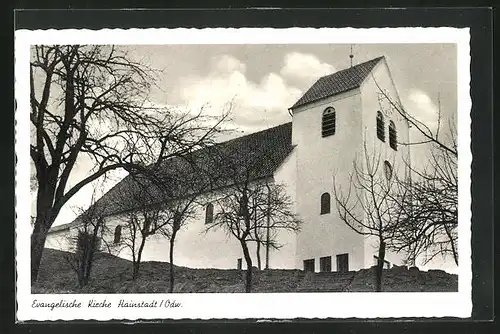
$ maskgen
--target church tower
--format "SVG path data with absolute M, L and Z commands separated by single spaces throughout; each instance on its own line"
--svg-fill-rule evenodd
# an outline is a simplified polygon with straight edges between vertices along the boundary
M 357 233 L 340 219 L 334 197 L 334 183 L 336 188 L 348 190 L 355 159 L 365 154 L 366 148 L 374 149 L 373 154 L 379 154 L 383 160 L 390 164 L 391 170 L 396 165 L 402 167 L 408 156 L 407 147 L 396 144 L 408 141 L 408 124 L 394 109 L 394 105 L 401 105 L 398 94 L 390 73 L 385 57 L 379 57 L 320 78 L 306 92 L 290 109 L 293 115 L 292 128 L 292 141 L 295 147 L 297 177 L 295 187 L 296 209 L 303 221 L 302 230 L 297 236 L 295 263 L 295 267 L 318 271 L 350 271 L 372 266 L 376 252 L 375 242 Z M 395 264 L 400 264 L 400 259 L 397 254 L 388 254 L 387 259 Z M 401 170 L 394 168 L 394 173 L 404 173 L 404 168 Z

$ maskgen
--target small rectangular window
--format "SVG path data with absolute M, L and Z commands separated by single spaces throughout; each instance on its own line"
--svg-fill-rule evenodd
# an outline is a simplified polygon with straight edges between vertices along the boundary
M 242 258 L 238 258 L 237 261 L 237 268 L 238 270 L 242 270 Z
M 331 272 L 332 267 L 331 264 L 331 260 L 332 262 L 331 256 L 326 256 L 328 257 L 321 257 L 320 260 L 320 272 Z
M 304 271 L 308 271 L 313 272 L 315 271 L 315 260 L 313 259 L 303 260 Z

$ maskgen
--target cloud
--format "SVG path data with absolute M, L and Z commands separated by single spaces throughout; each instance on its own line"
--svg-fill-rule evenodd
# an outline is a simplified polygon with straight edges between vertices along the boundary
M 296 80 L 300 80 L 306 84 L 310 84 L 322 76 L 336 72 L 335 67 L 327 63 L 322 62 L 315 56 L 311 54 L 307 54 L 296 52 L 285 54 L 284 62 L 284 66 L 281 68 L 280 73 L 283 77 Z
M 181 98 L 191 109 L 195 110 L 208 105 L 207 112 L 212 115 L 218 115 L 228 102 L 232 101 L 234 106 L 233 115 L 234 122 L 243 129 L 256 130 L 289 121 L 288 109 L 301 95 L 301 90 L 288 84 L 279 74 L 271 72 L 267 74 L 258 82 L 250 81 L 246 75 L 246 65 L 237 59 L 229 55 L 224 55 L 212 59 L 209 75 L 185 77 L 181 81 L 179 89 Z
M 404 96 L 403 102 L 408 113 L 427 126 L 434 136 L 436 135 L 438 127 L 439 111 L 439 107 L 431 98 L 427 92 L 417 89 L 411 89 L 405 97 Z M 424 144 L 422 145 L 415 145 L 411 146 L 412 161 L 414 162 L 414 167 L 418 169 L 428 168 L 430 150 L 435 146 L 431 144 Z M 450 130 L 448 126 L 448 118 L 444 115 L 442 115 L 439 134 L 440 140 L 446 143 L 449 138 L 448 135 Z M 415 127 L 410 127 L 410 143 L 416 143 L 427 142 L 427 138 Z
M 418 120 L 426 125 L 430 130 L 435 131 L 437 130 L 439 112 L 438 107 L 432 100 L 427 93 L 421 90 L 417 89 L 410 90 L 405 103 L 407 111 Z
M 229 55 L 221 55 L 223 56 L 216 57 L 212 59 L 212 64 L 213 70 L 224 73 L 230 73 L 234 71 L 236 71 L 244 73 L 246 70 L 246 65 L 235 58 Z

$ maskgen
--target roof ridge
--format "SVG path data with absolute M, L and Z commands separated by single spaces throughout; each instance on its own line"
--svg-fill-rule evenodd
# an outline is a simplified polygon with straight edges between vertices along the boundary
M 342 93 L 360 87 L 369 74 L 373 69 L 385 56 L 380 56 L 356 65 L 335 72 L 321 77 L 315 81 L 315 83 L 288 109 L 293 109 L 316 101 Z
M 372 62 L 377 62 L 383 58 L 384 58 L 384 56 L 381 56 L 374 58 L 352 66 L 342 69 L 330 74 L 325 75 L 319 78 L 319 79 L 331 76 L 337 74 L 342 73 L 355 68 L 358 68 Z
M 225 141 L 219 142 L 215 144 L 212 146 L 211 147 L 227 143 L 241 139 L 242 139 L 258 134 L 270 131 L 271 130 L 287 125 L 291 125 L 293 123 L 291 122 L 286 122 L 288 123 L 284 123 L 268 128 L 264 129 L 241 136 L 229 139 Z

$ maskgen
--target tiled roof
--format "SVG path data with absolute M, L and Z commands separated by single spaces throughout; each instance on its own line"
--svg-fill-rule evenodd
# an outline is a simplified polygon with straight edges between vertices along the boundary
M 215 190 L 235 183 L 235 175 L 239 175 L 246 171 L 250 171 L 250 178 L 253 180 L 271 177 L 276 169 L 280 166 L 293 149 L 291 140 L 292 134 L 292 122 L 271 128 L 227 141 L 196 151 L 185 157 L 177 157 L 166 160 L 160 168 L 159 177 L 169 184 L 169 198 L 174 199 L 188 194 L 194 190 L 191 185 L 197 183 L 198 187 L 205 180 L 206 191 Z M 134 209 L 134 201 L 130 199 L 130 194 L 137 191 L 142 181 L 137 182 L 138 178 L 128 175 L 100 198 L 95 204 L 104 216 L 116 214 Z M 147 202 L 151 204 L 157 204 L 165 198 L 165 193 L 157 186 L 150 184 L 146 194 L 140 196 L 147 196 Z M 54 232 L 59 230 L 78 225 L 77 220 L 71 223 L 53 227 L 49 232 Z M 204 172 L 211 177 L 203 177 Z M 182 183 L 176 182 L 173 180 L 182 180 Z
M 293 109 L 321 99 L 339 94 L 359 87 L 375 66 L 383 57 L 382 56 L 354 66 L 320 78 L 310 88 L 290 109 Z
M 55 226 L 52 227 L 49 232 L 51 233 L 67 229 L 71 227 L 76 225 L 77 223 L 76 221 L 72 221 L 74 222 L 59 225 Z

